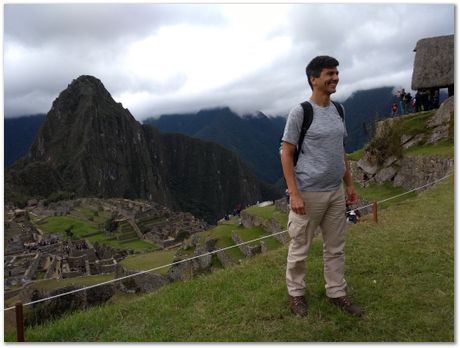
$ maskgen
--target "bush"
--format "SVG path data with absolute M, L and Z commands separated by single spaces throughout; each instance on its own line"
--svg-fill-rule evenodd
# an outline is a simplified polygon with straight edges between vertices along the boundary
M 403 149 L 401 145 L 401 138 L 402 134 L 397 122 L 392 123 L 388 122 L 383 122 L 379 130 L 366 147 L 365 150 L 369 155 L 370 160 L 375 164 L 382 165 L 386 159 L 391 156 L 402 157 Z

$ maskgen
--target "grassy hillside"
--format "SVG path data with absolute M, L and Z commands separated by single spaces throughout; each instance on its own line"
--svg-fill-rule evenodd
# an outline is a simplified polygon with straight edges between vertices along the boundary
M 401 202 L 397 202 L 381 212 L 378 225 L 366 219 L 350 228 L 347 243 L 347 278 L 350 296 L 366 311 L 362 319 L 347 316 L 326 302 L 322 271 L 322 244 L 319 238 L 314 241 L 309 259 L 307 279 L 310 315 L 303 319 L 292 316 L 287 307 L 287 297 L 284 279 L 287 248 L 283 247 L 249 260 L 243 260 L 240 265 L 187 281 L 174 283 L 149 294 L 125 303 L 96 308 L 69 315 L 62 319 L 42 326 L 26 329 L 26 341 L 60 342 L 312 342 L 454 342 L 454 179 L 450 177 L 433 188 Z M 5 341 L 14 341 L 14 332 L 6 331 Z

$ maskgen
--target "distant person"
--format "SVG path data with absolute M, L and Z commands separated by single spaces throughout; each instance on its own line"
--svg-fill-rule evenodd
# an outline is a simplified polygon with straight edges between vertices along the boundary
M 405 105 L 405 109 L 406 113 L 410 113 L 411 109 L 412 97 L 410 92 L 409 92 L 405 94 L 405 99 L 404 97 Z
M 404 115 L 406 113 L 405 110 L 405 89 L 402 89 L 399 94 L 399 101 L 400 111 L 400 115 Z
M 422 90 L 421 93 L 421 100 L 423 111 L 428 111 L 430 110 L 429 93 L 427 90 Z
M 419 112 L 422 111 L 422 101 L 421 103 L 422 98 L 421 94 L 419 90 L 418 89 L 415 95 L 415 112 Z
M 241 203 L 239 203 L 235 206 L 234 213 L 233 215 L 236 216 L 240 216 L 241 208 Z
M 439 91 L 437 88 L 434 92 L 433 99 L 433 109 L 438 109 L 439 107 Z
M 391 109 L 391 116 L 393 117 L 398 116 L 398 105 L 395 103 L 393 103 Z
M 344 278 L 345 264 L 345 242 L 346 236 L 345 193 L 350 204 L 357 202 L 357 194 L 355 190 L 350 169 L 344 149 L 344 140 L 347 135 L 345 125 L 340 114 L 343 110 L 342 105 L 331 102 L 330 95 L 335 93 L 339 78 L 337 67 L 339 63 L 336 59 L 328 56 L 317 56 L 306 67 L 307 80 L 312 90 L 312 94 L 309 100 L 313 113 L 312 121 L 301 144 L 298 160 L 295 165 L 294 159 L 304 115 L 303 105 L 295 105 L 290 112 L 284 129 L 281 162 L 290 197 L 290 209 L 288 227 L 288 232 L 291 239 L 287 258 L 286 281 L 291 312 L 302 317 L 308 315 L 308 306 L 305 296 L 305 263 L 315 231 L 320 226 L 324 242 L 323 254 L 326 295 L 330 302 L 351 315 L 358 316 L 362 314 L 361 309 L 352 303 L 347 294 L 347 283 Z M 342 180 L 346 186 L 346 194 L 342 185 Z

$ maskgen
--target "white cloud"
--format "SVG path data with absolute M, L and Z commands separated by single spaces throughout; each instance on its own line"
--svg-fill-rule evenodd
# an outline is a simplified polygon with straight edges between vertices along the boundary
M 335 99 L 342 100 L 358 89 L 397 85 L 410 89 L 415 43 L 422 38 L 454 33 L 454 5 L 409 4 L 143 4 L 5 4 L 4 61 L 5 115 L 10 116 L 49 111 L 52 102 L 73 79 L 84 74 L 94 75 L 102 81 L 111 94 L 139 119 L 165 113 L 197 111 L 202 108 L 226 105 L 242 113 L 258 110 L 272 114 L 284 114 L 297 102 L 308 97 L 309 89 L 304 71 L 309 60 L 320 54 L 332 55 L 340 61 L 341 80 Z

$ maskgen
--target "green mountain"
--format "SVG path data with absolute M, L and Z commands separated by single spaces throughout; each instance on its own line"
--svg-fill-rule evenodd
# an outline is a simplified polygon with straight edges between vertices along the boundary
M 12 165 L 15 161 L 26 154 L 32 143 L 39 129 L 45 120 L 46 114 L 39 114 L 37 115 L 33 115 L 16 118 L 4 118 L 4 163 L 5 167 Z
M 180 133 L 200 139 L 211 141 L 219 144 L 239 155 L 260 180 L 274 184 L 282 175 L 278 150 L 279 146 L 279 140 L 284 128 L 285 118 L 281 117 L 270 118 L 260 112 L 254 115 L 239 116 L 227 107 L 199 111 L 195 114 L 182 114 L 164 115 L 157 119 L 151 118 L 144 120 L 144 124 L 150 124 L 156 126 L 163 132 Z
M 353 94 L 346 100 L 343 103 L 346 113 L 346 124 L 348 133 L 348 137 L 346 143 L 346 152 L 352 152 L 360 148 L 372 138 L 375 122 L 382 119 L 390 117 L 391 113 L 390 111 L 392 103 L 396 101 L 396 97 L 392 93 L 394 87 L 384 87 L 368 90 L 358 91 Z
M 163 134 L 151 126 L 143 125 L 136 121 L 129 111 L 113 100 L 110 94 L 99 80 L 90 76 L 81 76 L 69 85 L 54 102 L 28 153 L 5 171 L 5 201 L 22 202 L 31 197 L 46 198 L 61 192 L 62 198 L 70 196 L 85 197 L 83 196 L 138 198 L 154 201 L 173 209 L 185 210 L 212 223 L 234 208 L 236 204 L 246 205 L 265 198 L 276 198 L 277 193 L 272 191 L 257 180 L 236 155 L 216 144 L 201 141 L 184 136 Z

